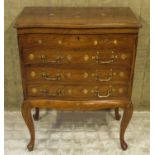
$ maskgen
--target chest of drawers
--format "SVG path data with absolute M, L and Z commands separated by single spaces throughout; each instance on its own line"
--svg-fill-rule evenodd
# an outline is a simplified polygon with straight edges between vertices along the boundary
M 118 121 L 120 119 L 119 108 L 123 108 L 124 111 L 120 127 L 120 143 L 123 150 L 127 150 L 127 145 L 124 139 L 124 134 L 133 112 L 133 106 L 131 101 L 132 87 L 137 42 L 138 36 L 139 22 L 129 8 L 94 8 L 72 8 L 30 7 L 26 7 L 18 17 L 15 26 L 17 28 L 19 51 L 21 63 L 21 71 L 24 99 L 21 110 L 22 110 L 22 115 L 30 132 L 30 141 L 27 147 L 30 151 L 34 149 L 35 133 L 33 119 L 38 121 L 40 108 L 49 108 L 63 110 L 96 110 L 110 108 L 115 109 L 115 116 Z M 34 114 L 32 120 L 31 111 L 32 107 L 36 109 L 36 113 Z

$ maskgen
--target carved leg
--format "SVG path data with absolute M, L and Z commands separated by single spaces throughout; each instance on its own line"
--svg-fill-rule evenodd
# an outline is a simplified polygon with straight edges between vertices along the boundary
M 120 143 L 123 150 L 126 150 L 128 146 L 124 139 L 124 135 L 129 122 L 131 119 L 133 112 L 133 105 L 131 101 L 131 105 L 130 103 L 127 107 L 124 108 L 124 112 L 123 117 L 121 122 L 120 131 Z
M 115 108 L 115 118 L 116 120 L 120 120 L 121 116 L 119 113 L 119 108 Z
M 33 114 L 33 117 L 35 121 L 38 121 L 39 119 L 39 108 L 35 108 L 35 114 Z
M 30 134 L 30 140 L 27 146 L 28 150 L 31 151 L 32 151 L 34 147 L 35 135 L 34 127 L 33 120 L 31 114 L 31 108 L 29 104 L 29 103 L 24 102 L 22 105 L 21 112 L 22 110 L 22 115 L 29 130 Z

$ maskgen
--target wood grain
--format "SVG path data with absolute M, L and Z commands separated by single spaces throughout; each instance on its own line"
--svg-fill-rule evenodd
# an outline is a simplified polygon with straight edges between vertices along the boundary
M 49 108 L 63 110 L 95 110 L 111 108 L 115 110 L 115 116 L 118 121 L 120 119 L 119 108 L 124 108 L 124 112 L 121 124 L 120 135 L 120 142 L 123 150 L 127 150 L 127 145 L 124 139 L 125 131 L 132 115 L 133 108 L 131 102 L 132 86 L 137 43 L 138 29 L 140 25 L 138 21 L 129 8 L 75 8 L 48 8 L 25 8 L 18 18 L 16 24 L 18 30 L 19 44 L 24 96 L 24 102 L 22 106 L 22 114 L 30 132 L 31 137 L 28 146 L 29 151 L 33 150 L 34 144 L 34 127 L 31 113 L 31 108 L 35 108 L 36 112 L 33 116 L 33 118 L 38 121 L 40 108 Z M 50 32 L 55 27 L 60 29 L 58 34 Z M 74 21 L 75 11 L 81 13 Z M 90 33 L 92 26 L 95 30 L 92 35 Z M 62 35 L 61 32 L 61 28 L 65 29 Z M 40 33 L 41 29 L 41 26 L 44 32 Z M 83 28 L 88 29 L 87 31 L 81 29 Z M 105 13 L 100 13 L 101 9 Z M 132 31 L 134 27 L 137 31 Z M 23 33 L 24 28 L 27 33 Z M 107 29 L 112 29 L 111 33 Z M 32 34 L 33 30 L 33 28 L 35 33 Z M 52 9 L 54 12 L 50 13 Z M 89 19 L 85 21 L 86 17 Z M 27 30 L 31 27 L 30 31 Z M 101 31 L 104 30 L 105 34 Z M 116 32 L 117 29 L 117 34 L 112 32 Z M 99 19 L 101 23 L 99 25 Z M 77 31 L 71 28 L 77 29 Z

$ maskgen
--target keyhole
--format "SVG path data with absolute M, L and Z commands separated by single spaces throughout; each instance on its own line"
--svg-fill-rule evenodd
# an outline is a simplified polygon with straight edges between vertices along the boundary
M 77 40 L 80 40 L 80 38 L 81 37 L 77 36 Z

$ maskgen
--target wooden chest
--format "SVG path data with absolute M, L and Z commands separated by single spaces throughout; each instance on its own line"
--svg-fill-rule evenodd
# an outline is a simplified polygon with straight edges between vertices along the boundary
M 120 143 L 123 150 L 127 150 L 127 145 L 124 139 L 124 134 L 133 112 L 133 106 L 131 100 L 133 78 L 138 32 L 140 24 L 130 9 L 131 8 L 104 8 L 100 7 L 80 8 L 67 7 L 63 8 L 41 7 L 26 7 L 18 17 L 15 26 L 17 29 L 21 66 L 22 80 L 24 99 L 22 106 L 22 114 L 28 128 L 31 136 L 28 148 L 31 151 L 34 147 L 35 133 L 33 121 L 31 114 L 31 109 L 35 108 L 36 112 L 33 116 L 34 120 L 39 120 L 39 108 L 49 108 L 63 110 L 96 110 L 110 108 L 115 109 L 115 116 L 118 121 L 120 118 L 119 111 L 119 107 L 124 109 L 124 113 L 122 119 L 120 127 Z

